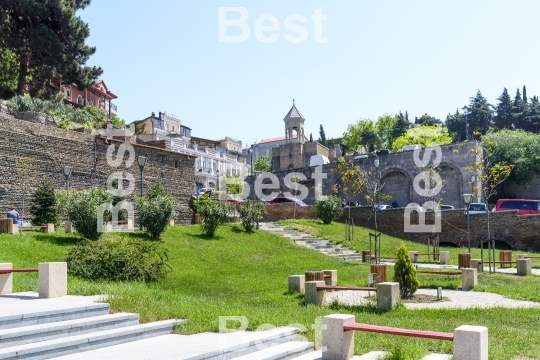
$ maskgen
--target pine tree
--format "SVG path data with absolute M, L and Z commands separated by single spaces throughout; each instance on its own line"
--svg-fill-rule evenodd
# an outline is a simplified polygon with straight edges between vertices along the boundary
M 409 299 L 416 291 L 419 287 L 419 282 L 417 278 L 417 274 L 416 270 L 413 265 L 410 258 L 406 247 L 404 243 L 402 243 L 399 248 L 396 261 L 394 267 L 394 281 L 399 283 L 399 287 L 402 298 Z
M 487 102 L 487 99 L 482 95 L 479 89 L 475 98 L 470 98 L 469 108 L 469 112 L 467 115 L 467 120 L 469 127 L 469 136 L 474 132 L 479 132 L 484 135 L 488 130 L 492 124 L 493 106 Z
M 512 107 L 512 101 L 510 95 L 505 87 L 502 94 L 496 99 L 500 102 L 496 107 L 496 115 L 494 118 L 494 124 L 497 129 L 512 129 L 513 122 Z
M 58 219 L 56 211 L 56 200 L 54 190 L 49 180 L 46 180 L 40 184 L 33 194 L 33 197 L 30 203 L 29 213 L 33 216 L 32 225 L 44 225 L 49 223 L 58 224 Z
M 18 65 L 17 86 L 17 93 L 22 95 L 26 84 L 30 85 L 30 95 L 51 98 L 58 92 L 49 82 L 53 77 L 65 83 L 74 83 L 81 89 L 89 87 L 92 83 L 102 72 L 102 68 L 85 66 L 90 56 L 94 54 L 96 49 L 85 44 L 85 40 L 89 35 L 88 25 L 75 13 L 90 4 L 90 0 L 77 0 L 73 1 L 55 0 L 44 1 L 40 0 L 27 0 L 23 1 L 0 1 L 0 46 L 6 48 L 15 53 Z
M 325 132 L 323 128 L 323 126 L 321 123 L 320 128 L 320 134 L 319 141 L 321 144 L 326 146 L 326 139 Z
M 408 120 L 408 110 L 404 115 L 401 111 L 395 116 L 397 116 L 397 120 L 394 127 L 392 131 L 392 139 L 396 139 L 407 132 L 407 131 L 410 127 L 410 124 Z
M 452 137 L 455 142 L 460 142 L 466 139 L 465 124 L 465 120 L 464 115 L 459 113 L 459 110 L 456 109 L 455 115 L 448 114 L 445 122 L 445 126 L 447 127 L 449 133 Z
M 526 104 L 523 100 L 519 89 L 518 87 L 514 101 L 512 107 L 513 128 L 521 129 L 525 130 L 529 128 L 527 121 L 527 113 Z

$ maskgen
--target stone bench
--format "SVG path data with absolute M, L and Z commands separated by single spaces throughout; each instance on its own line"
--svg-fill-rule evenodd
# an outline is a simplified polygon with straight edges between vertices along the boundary
M 441 271 L 421 270 L 417 270 L 417 274 L 431 274 L 451 276 L 457 276 L 462 275 L 462 290 L 467 291 L 473 289 L 477 284 L 477 274 L 478 270 L 475 268 L 462 268 L 461 271 Z
M 51 263 L 39 263 L 38 268 L 22 269 L 13 269 L 13 265 L 10 263 L 0 263 L 0 295 L 11 294 L 13 290 L 13 272 L 38 272 L 39 288 L 39 298 L 55 298 L 67 295 L 67 262 L 53 262 Z
M 485 327 L 464 325 L 457 328 L 451 333 L 396 328 L 366 324 L 355 323 L 355 317 L 352 315 L 335 314 L 323 317 L 322 334 L 322 360 L 341 360 L 352 359 L 354 354 L 354 340 L 355 332 L 359 331 L 404 336 L 451 341 L 453 342 L 453 360 L 488 360 L 488 329 Z
M 23 230 L 35 230 L 40 229 L 42 232 L 47 233 L 54 233 L 54 224 L 50 223 L 49 224 L 36 226 L 26 226 L 18 227 L 20 233 Z

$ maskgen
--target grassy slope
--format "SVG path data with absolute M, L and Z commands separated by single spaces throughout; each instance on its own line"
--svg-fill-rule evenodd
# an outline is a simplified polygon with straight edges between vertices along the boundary
M 201 235 L 198 227 L 174 227 L 164 235 L 163 241 L 170 251 L 170 261 L 174 270 L 166 280 L 151 284 L 92 282 L 69 277 L 69 294 L 90 294 L 107 293 L 113 295 L 111 305 L 115 311 L 139 312 L 145 322 L 165 318 L 187 318 L 191 321 L 180 329 L 184 334 L 206 331 L 217 331 L 219 316 L 247 316 L 251 330 L 265 323 L 280 326 L 297 323 L 308 329 L 307 336 L 311 339 L 315 338 L 311 326 L 317 317 L 333 313 L 354 313 L 358 322 L 428 330 L 451 331 L 461 324 L 486 325 L 490 328 L 490 358 L 505 360 L 518 355 L 534 357 L 540 352 L 540 335 L 537 330 L 540 314 L 538 310 L 515 309 L 471 310 L 422 310 L 412 311 L 402 308 L 382 314 L 370 308 L 360 307 L 355 308 L 334 306 L 327 308 L 303 305 L 303 295 L 286 293 L 288 276 L 315 269 L 337 269 L 340 285 L 365 285 L 369 268 L 367 264 L 353 264 L 330 258 L 311 250 L 299 247 L 287 240 L 261 231 L 254 234 L 246 234 L 233 224 L 219 228 L 217 238 L 209 239 Z M 39 261 L 62 261 L 68 248 L 77 241 L 76 237 L 64 234 L 60 231 L 50 235 L 30 231 L 22 236 L 0 235 L 0 262 L 13 262 L 16 267 L 35 267 Z M 419 357 L 427 351 L 451 352 L 451 344 L 439 341 L 358 333 L 356 337 L 355 352 L 360 353 L 378 349 L 392 349 L 396 344 Z M 37 290 L 37 274 L 14 274 L 15 291 Z M 141 234 L 108 234 L 105 236 L 142 236 Z

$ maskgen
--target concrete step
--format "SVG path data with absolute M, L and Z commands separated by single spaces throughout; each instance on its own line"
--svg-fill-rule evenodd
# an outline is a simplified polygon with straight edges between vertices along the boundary
M 20 345 L 77 335 L 135 325 L 139 324 L 139 314 L 118 313 L 116 314 L 111 314 L 58 322 L 0 330 L 0 349 Z
M 109 314 L 109 304 L 99 303 L 80 305 L 74 304 L 74 306 L 68 307 L 63 303 L 51 301 L 50 303 L 47 303 L 48 307 L 40 306 L 33 307 L 32 309 L 41 308 L 42 310 L 27 312 L 28 308 L 14 306 L 8 311 L 2 311 L 3 315 L 0 315 L 0 329 L 9 329 L 27 326 L 84 318 Z M 2 306 L 10 306 L 10 303 L 7 303 Z
M 322 351 L 318 350 L 320 351 L 312 351 L 308 353 L 292 359 L 293 360 L 321 360 L 322 358 Z
M 0 360 L 8 359 L 12 360 L 27 359 L 48 359 L 64 355 L 106 347 L 156 336 L 168 334 L 172 333 L 174 326 L 186 322 L 182 320 L 166 320 L 157 322 L 131 326 L 79 335 L 22 345 L 14 346 L 0 349 Z
M 314 344 L 309 342 L 294 341 L 290 341 L 276 346 L 269 347 L 265 349 L 249 354 L 234 358 L 237 360 L 288 360 L 313 351 L 314 347 Z

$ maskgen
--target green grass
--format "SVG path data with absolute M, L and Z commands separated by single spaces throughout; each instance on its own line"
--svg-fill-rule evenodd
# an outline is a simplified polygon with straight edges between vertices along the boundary
M 296 245 L 291 241 L 263 231 L 247 235 L 239 226 L 227 225 L 219 228 L 216 238 L 210 239 L 202 235 L 199 226 L 173 227 L 163 236 L 163 244 L 169 249 L 170 263 L 173 270 L 166 279 L 155 283 L 119 283 L 99 281 L 88 281 L 70 276 L 68 280 L 70 294 L 107 294 L 111 296 L 111 306 L 114 311 L 140 312 L 143 322 L 171 318 L 186 318 L 190 321 L 179 330 L 186 334 L 218 330 L 219 316 L 246 316 L 249 322 L 249 329 L 255 329 L 264 324 L 279 326 L 299 323 L 308 330 L 303 334 L 313 341 L 315 336 L 312 327 L 318 317 L 334 313 L 354 314 L 358 322 L 398 327 L 450 332 L 462 324 L 489 326 L 490 359 L 509 359 L 519 355 L 533 357 L 540 353 L 539 310 L 523 309 L 418 310 L 408 310 L 403 307 L 383 314 L 370 307 L 333 306 L 320 308 L 312 305 L 305 306 L 303 295 L 287 293 L 287 277 L 308 270 L 338 269 L 339 285 L 366 285 L 370 265 L 345 262 Z M 78 242 L 78 238 L 64 233 L 60 228 L 55 234 L 25 232 L 23 236 L 0 235 L 0 262 L 13 262 L 15 267 L 36 267 L 38 262 L 63 260 L 69 247 Z M 403 353 L 420 357 L 430 351 L 451 353 L 450 342 L 363 333 L 356 333 L 355 352 L 359 354 L 375 350 L 394 350 L 397 343 Z M 17 274 L 13 275 L 15 291 L 37 290 L 37 273 Z M 105 234 L 112 237 L 144 236 L 138 232 L 127 234 Z M 497 274 L 498 286 L 502 289 L 506 288 L 503 274 Z M 508 279 L 519 281 L 523 279 L 514 277 Z M 526 298 L 529 290 L 522 290 Z M 511 281 L 506 286 L 513 286 Z

